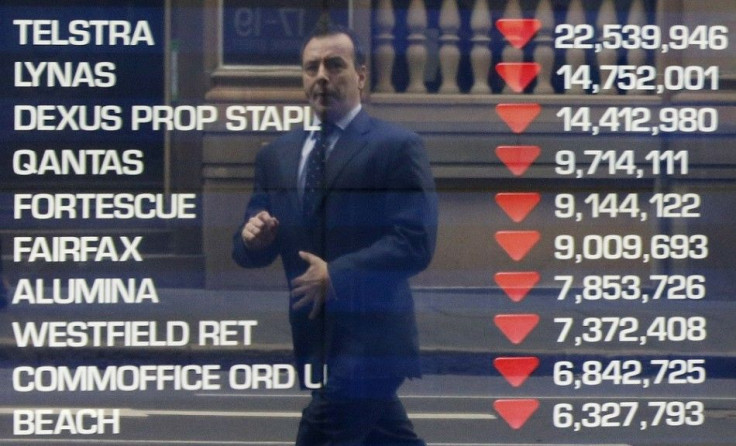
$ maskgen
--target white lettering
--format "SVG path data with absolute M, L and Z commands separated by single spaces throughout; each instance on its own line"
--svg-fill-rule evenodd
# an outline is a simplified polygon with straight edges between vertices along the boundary
M 78 87 L 82 86 L 102 88 L 112 87 L 116 84 L 115 64 L 110 62 L 102 62 L 92 65 L 88 62 L 65 62 L 45 61 L 36 63 L 28 61 L 24 62 L 15 62 L 15 87 Z
M 18 45 L 51 46 L 64 46 L 71 45 L 75 46 L 94 45 L 98 46 L 107 45 L 113 46 L 117 45 L 132 46 L 143 44 L 150 46 L 156 45 L 148 22 L 144 20 L 138 21 L 133 24 L 129 21 L 119 20 L 73 20 L 63 26 L 58 20 L 43 20 L 15 19 L 12 23 L 18 27 Z M 66 30 L 61 30 L 65 26 Z
M 58 435 L 63 434 L 76 435 L 120 434 L 120 409 L 84 409 L 62 409 L 58 410 L 48 409 L 16 409 L 13 413 L 13 435 L 19 436 L 42 435 Z
M 61 279 L 52 279 L 49 287 L 45 279 L 34 279 L 20 278 L 16 285 L 12 301 L 14 305 L 20 304 L 39 305 L 102 304 L 115 304 L 119 303 L 134 304 L 140 304 L 145 302 L 159 303 L 159 299 L 153 279 L 144 277 L 141 281 L 133 278 L 126 279 L 114 278 L 98 278 L 90 280 L 79 278 L 72 278 L 65 281 Z
M 170 131 L 175 130 L 180 131 L 203 130 L 205 125 L 216 122 L 218 117 L 218 111 L 216 107 L 207 105 L 195 106 L 188 106 L 184 105 L 175 107 L 159 105 L 155 106 L 146 106 L 138 105 L 132 107 L 131 114 L 132 130 L 136 131 L 141 129 L 145 125 L 150 125 L 151 130 L 157 131 L 162 130 Z
M 35 392 L 73 392 L 116 391 L 127 392 L 151 390 L 161 391 L 166 390 L 185 391 L 220 390 L 220 365 L 192 365 L 114 365 L 103 367 L 97 365 L 83 366 L 72 368 L 65 366 L 42 366 L 38 367 L 22 366 L 14 368 L 12 378 L 13 390 L 20 393 Z M 279 386 L 284 385 L 280 376 L 277 382 Z
M 294 386 L 296 379 L 296 372 L 293 366 L 288 364 L 259 364 L 249 365 L 241 364 L 232 366 L 229 373 L 229 386 L 234 390 L 261 389 L 288 389 Z
M 327 382 L 328 375 L 327 374 L 327 364 L 323 364 L 322 370 L 323 368 L 322 379 L 316 381 L 313 372 L 313 366 L 310 362 L 304 365 L 304 386 L 309 389 L 321 389 Z
M 190 329 L 188 323 L 184 321 L 166 321 L 161 328 L 157 321 L 54 321 L 38 322 L 13 322 L 12 327 L 16 343 L 19 348 L 34 347 L 66 348 L 99 347 L 175 347 L 188 344 L 190 337 Z
M 137 248 L 143 239 L 142 235 L 131 238 L 124 236 L 117 237 L 107 236 L 88 236 L 76 237 L 72 236 L 40 237 L 21 236 L 14 238 L 14 262 L 33 262 L 40 261 L 52 263 L 69 261 L 78 262 L 85 262 L 89 261 L 98 262 L 106 261 L 123 262 L 131 260 L 139 262 L 144 260 Z
M 225 113 L 227 119 L 225 126 L 228 131 L 289 131 L 295 126 L 301 124 L 307 130 L 314 130 L 311 122 L 312 114 L 308 106 L 268 106 L 252 105 L 248 106 L 240 105 L 233 105 L 226 108 Z
M 258 325 L 258 321 L 248 320 L 227 320 L 219 321 L 209 320 L 199 321 L 199 345 L 228 346 L 251 345 L 251 340 L 252 328 Z
M 132 176 L 141 174 L 144 169 L 144 153 L 140 150 L 126 150 L 121 153 L 114 150 L 93 149 L 71 150 L 63 150 L 57 151 L 49 149 L 38 153 L 29 149 L 21 149 L 13 153 L 13 172 L 18 175 L 45 175 L 49 174 L 58 175 L 127 175 Z
M 39 194 L 22 193 L 14 195 L 14 218 L 17 220 L 29 217 L 40 220 L 59 219 L 150 219 L 196 219 L 196 194 L 152 194 L 148 193 L 136 194 L 123 193 L 119 194 L 107 193 L 96 194 L 92 193 L 81 193 Z
M 114 105 L 96 105 L 91 108 L 85 105 L 74 105 L 70 106 L 56 105 L 14 105 L 14 131 L 59 131 L 63 130 L 86 131 L 116 131 L 122 129 L 122 108 Z

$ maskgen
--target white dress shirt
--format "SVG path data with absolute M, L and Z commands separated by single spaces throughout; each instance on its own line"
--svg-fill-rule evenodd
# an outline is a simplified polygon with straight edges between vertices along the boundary
M 305 166 L 310 153 L 314 148 L 318 136 L 319 130 L 313 130 L 310 135 L 306 139 L 302 148 L 298 174 L 298 188 L 300 201 L 302 197 L 306 181 L 306 171 Z M 328 158 L 341 134 L 347 127 L 362 109 L 362 105 L 360 104 L 346 114 L 341 120 L 335 123 L 336 127 L 328 139 L 325 157 Z M 317 117 L 313 126 L 321 126 L 321 121 Z

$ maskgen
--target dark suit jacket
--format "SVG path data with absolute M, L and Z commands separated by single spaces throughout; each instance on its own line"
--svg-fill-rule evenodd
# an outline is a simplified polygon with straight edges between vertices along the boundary
M 300 373 L 304 364 L 327 364 L 330 378 L 334 374 L 356 380 L 385 376 L 414 377 L 420 375 L 417 333 L 413 301 L 408 282 L 409 278 L 427 267 L 432 257 L 435 245 L 437 220 L 436 198 L 429 164 L 421 141 L 417 135 L 399 127 L 370 117 L 365 111 L 361 111 L 341 135 L 327 161 L 326 172 L 326 197 L 319 212 L 324 212 L 324 229 L 319 229 L 311 222 L 303 221 L 297 189 L 297 173 L 301 150 L 308 133 L 302 130 L 287 133 L 261 150 L 257 156 L 254 191 L 245 213 L 245 220 L 265 209 L 280 221 L 277 239 L 271 247 L 258 251 L 247 250 L 243 244 L 239 229 L 234 236 L 233 258 L 240 265 L 247 268 L 267 266 L 281 255 L 288 282 L 302 274 L 308 265 L 297 255 L 299 250 L 310 251 L 327 261 L 333 287 L 321 319 L 312 322 L 307 318 L 310 308 L 290 312 L 295 353 Z

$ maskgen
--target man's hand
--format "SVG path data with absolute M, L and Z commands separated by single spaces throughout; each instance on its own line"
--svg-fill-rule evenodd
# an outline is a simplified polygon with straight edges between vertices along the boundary
M 257 250 L 263 249 L 269 246 L 275 239 L 278 233 L 279 221 L 264 210 L 248 220 L 241 231 L 241 235 L 243 242 L 248 249 Z
M 311 253 L 300 251 L 299 254 L 302 259 L 309 263 L 308 269 L 300 276 L 292 280 L 291 285 L 292 289 L 291 296 L 296 297 L 304 296 L 299 300 L 293 304 L 292 309 L 297 310 L 312 303 L 312 309 L 309 315 L 309 319 L 314 319 L 320 314 L 330 288 L 330 278 L 327 263 L 319 257 Z

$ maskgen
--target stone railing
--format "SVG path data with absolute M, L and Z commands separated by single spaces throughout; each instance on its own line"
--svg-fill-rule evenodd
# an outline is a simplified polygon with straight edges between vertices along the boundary
M 487 95 L 510 92 L 508 87 L 493 69 L 499 62 L 537 62 L 541 68 L 536 80 L 525 89 L 524 93 L 545 94 L 585 94 L 583 87 L 564 88 L 555 72 L 562 65 L 579 66 L 587 63 L 593 67 L 618 64 L 640 65 L 654 62 L 645 49 L 615 50 L 555 49 L 556 26 L 564 23 L 572 25 L 591 23 L 599 32 L 605 24 L 622 24 L 645 25 L 654 21 L 660 2 L 649 2 L 642 0 L 598 0 L 593 2 L 585 0 L 373 0 L 373 93 L 419 93 Z M 517 18 L 537 19 L 541 26 L 530 44 L 520 49 L 512 46 L 496 28 L 495 23 L 500 18 L 510 19 Z M 619 94 L 623 92 L 610 88 L 600 94 Z

